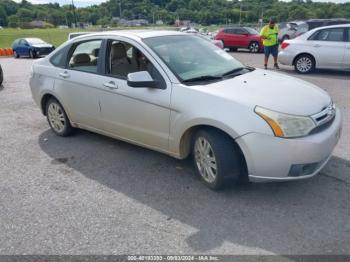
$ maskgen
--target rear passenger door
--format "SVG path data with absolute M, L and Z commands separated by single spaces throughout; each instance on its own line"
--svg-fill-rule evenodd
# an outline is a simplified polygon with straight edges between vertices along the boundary
M 99 95 L 101 103 L 101 112 L 104 123 L 104 130 L 110 134 L 119 138 L 162 151 L 168 151 L 170 111 L 170 107 L 171 83 L 164 72 L 153 57 L 138 43 L 131 40 L 121 38 L 120 40 L 109 40 L 107 46 L 105 54 L 105 75 L 99 83 Z M 151 75 L 153 79 L 160 81 L 164 89 L 146 88 L 134 88 L 127 85 L 127 74 L 139 71 L 148 71 Z
M 68 52 L 64 68 L 58 68 L 56 71 L 56 77 L 54 85 L 55 91 L 60 97 L 59 98 L 65 109 L 71 121 L 85 127 L 100 129 L 102 122 L 100 116 L 100 110 L 97 87 L 100 84 L 102 76 L 99 75 L 101 68 L 99 56 L 99 51 L 103 43 L 103 39 L 92 39 L 74 43 L 73 43 Z
M 239 28 L 235 29 L 235 35 L 237 39 L 237 46 L 247 48 L 249 44 L 249 35 L 247 31 L 242 28 Z
M 345 51 L 345 43 L 344 38 L 345 40 L 344 28 L 328 28 L 326 29 L 322 29 L 318 31 L 309 38 L 310 43 L 312 52 L 316 60 L 316 66 L 319 68 L 328 68 L 339 69 L 343 67 L 343 63 Z

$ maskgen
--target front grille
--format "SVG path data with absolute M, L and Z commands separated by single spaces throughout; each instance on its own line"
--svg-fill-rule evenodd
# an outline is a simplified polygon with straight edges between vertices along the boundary
M 336 110 L 335 106 L 332 101 L 332 103 L 330 105 L 325 108 L 319 113 L 316 114 L 310 117 L 314 120 L 315 124 L 316 122 L 316 126 L 310 133 L 310 134 L 314 134 L 322 131 L 328 128 L 333 122 L 335 118 L 336 114 Z

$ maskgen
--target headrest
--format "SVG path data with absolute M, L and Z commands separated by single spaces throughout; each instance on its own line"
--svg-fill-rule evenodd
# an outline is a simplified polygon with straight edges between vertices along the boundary
M 93 50 L 92 53 L 93 56 L 98 57 L 99 56 L 99 52 L 100 50 L 101 49 L 97 48 Z
M 116 43 L 112 45 L 111 51 L 111 55 L 112 59 L 119 59 L 126 58 L 127 56 L 126 48 L 125 48 L 124 44 L 120 43 Z
M 90 63 L 91 61 L 90 57 L 89 55 L 85 53 L 80 53 L 82 54 L 78 54 L 74 56 L 73 61 L 74 64 L 79 64 Z

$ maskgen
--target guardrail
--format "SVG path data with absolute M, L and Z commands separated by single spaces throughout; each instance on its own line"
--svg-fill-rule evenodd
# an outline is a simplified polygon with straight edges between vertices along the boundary
M 0 48 L 0 57 L 7 56 L 11 56 L 13 55 L 13 51 L 12 48 Z

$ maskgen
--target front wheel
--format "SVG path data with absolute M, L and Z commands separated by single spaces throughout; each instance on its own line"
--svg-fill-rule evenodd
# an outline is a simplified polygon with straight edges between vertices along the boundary
M 14 51 L 13 49 L 13 54 L 14 58 L 19 58 L 20 56 L 15 49 Z
M 218 190 L 226 186 L 238 181 L 242 174 L 243 166 L 240 151 L 232 139 L 218 131 L 208 129 L 197 131 L 194 138 L 193 149 L 193 153 L 195 166 L 203 182 L 211 189 Z
M 298 73 L 303 74 L 311 73 L 315 68 L 315 61 L 313 57 L 307 54 L 303 54 L 303 55 L 298 56 L 295 61 L 294 64 L 295 69 Z
M 47 102 L 46 107 L 46 114 L 48 122 L 51 128 L 54 132 L 55 133 L 60 136 L 68 136 L 72 134 L 74 130 L 74 129 L 71 125 L 67 115 L 60 103 L 56 100 L 56 99 L 52 98 Z
M 30 57 L 31 58 L 33 59 L 36 58 L 36 53 L 32 50 L 31 49 L 29 53 Z
M 258 53 L 260 49 L 260 46 L 258 42 L 254 42 L 250 43 L 250 44 L 248 48 L 251 53 Z

